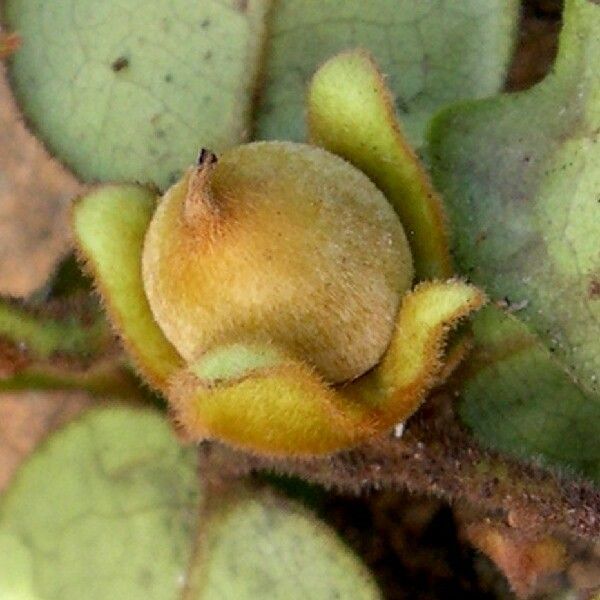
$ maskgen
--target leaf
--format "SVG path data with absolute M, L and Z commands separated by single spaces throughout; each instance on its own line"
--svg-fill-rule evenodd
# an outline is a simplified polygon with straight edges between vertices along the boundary
M 240 142 L 248 136 L 251 106 L 265 26 L 265 14 L 270 2 L 263 0 L 210 2 L 117 0 L 39 3 L 35 0 L 8 0 L 4 8 L 4 20 L 10 29 L 19 31 L 23 41 L 22 48 L 10 60 L 9 66 L 13 89 L 29 122 L 52 151 L 86 181 L 126 180 L 155 183 L 162 186 L 176 179 L 181 169 L 192 161 L 201 145 L 220 150 Z
M 442 112 L 433 124 L 431 140 L 434 180 L 443 192 L 453 226 L 455 254 L 459 268 L 496 297 L 515 304 L 520 317 L 559 361 L 558 365 L 546 355 L 523 353 L 521 365 L 514 356 L 506 356 L 493 368 L 503 371 L 503 378 L 489 376 L 470 389 L 463 413 L 468 423 L 487 443 L 505 448 L 513 430 L 518 432 L 517 453 L 543 454 L 548 460 L 572 466 L 598 478 L 600 465 L 595 447 L 600 411 L 600 295 L 597 290 L 600 279 L 600 225 L 598 195 L 600 184 L 600 153 L 597 146 L 600 127 L 600 6 L 588 0 L 567 0 L 558 58 L 553 74 L 527 92 L 459 105 Z M 494 328 L 488 322 L 482 327 L 480 343 L 484 352 Z M 515 412 L 515 402 L 525 405 Z M 537 418 L 525 418 L 525 410 Z M 499 411 L 486 412 L 496 404 Z
M 112 321 L 119 331 L 126 346 L 146 380 L 158 389 L 163 389 L 170 374 L 182 364 L 181 359 L 155 322 L 144 291 L 141 269 L 141 259 L 144 237 L 155 207 L 156 198 L 152 192 L 140 186 L 130 185 L 106 185 L 92 191 L 75 202 L 72 217 L 74 234 L 80 251 L 94 277 Z
M 199 490 L 195 472 L 194 453 L 179 446 L 164 419 L 157 413 L 121 407 L 92 411 L 54 435 L 22 468 L 0 505 L 0 596 L 7 598 L 23 597 L 38 600 L 85 598 L 90 600 L 115 598 L 164 600 L 178 598 L 191 551 L 192 536 L 198 512 Z
M 334 532 L 301 507 L 271 494 L 234 486 L 227 495 L 216 489 L 201 512 L 201 500 L 205 494 L 197 479 L 195 450 L 181 448 L 164 418 L 157 412 L 121 407 L 90 410 L 84 416 L 54 434 L 22 467 L 0 503 L 0 597 L 39 600 L 138 598 L 162 600 L 181 598 L 188 600 L 220 598 L 244 599 L 281 598 L 379 598 L 379 592 L 367 570 L 339 540 Z
M 453 271 L 442 203 L 428 176 L 411 147 L 407 143 L 394 111 L 393 100 L 381 74 L 369 54 L 361 50 L 339 54 L 322 65 L 313 78 L 308 91 L 308 124 L 311 141 L 348 160 L 367 175 L 384 194 L 399 216 L 408 238 L 418 279 L 449 278 Z
M 462 374 L 464 379 L 460 415 L 483 442 L 505 452 L 525 459 L 538 458 L 551 465 L 580 473 L 600 483 L 600 437 L 597 432 L 600 421 L 600 403 L 597 397 L 575 382 L 556 358 L 525 325 L 513 316 L 489 306 L 474 318 L 473 324 L 476 346 Z
M 367 570 L 340 541 L 330 528 L 320 523 L 300 506 L 267 493 L 247 493 L 245 497 L 239 493 L 233 498 L 219 498 L 219 502 L 211 516 L 207 531 L 202 533 L 202 551 L 192 569 L 190 589 L 183 600 L 256 600 L 266 598 L 270 600 L 330 599 L 357 600 L 381 598 L 381 594 Z
M 305 87 L 319 64 L 333 55 L 353 47 L 361 46 L 372 52 L 382 71 L 390 76 L 388 84 L 397 99 L 396 104 L 411 143 L 417 147 L 422 144 L 424 129 L 432 113 L 442 105 L 462 98 L 483 97 L 499 91 L 510 58 L 518 15 L 518 3 L 514 0 L 464 0 L 459 3 L 449 0 L 373 0 L 347 0 L 341 3 L 334 0 L 281 0 L 275 4 L 270 25 L 270 43 L 261 101 L 257 112 L 256 137 L 260 139 L 288 139 L 300 141 L 305 137 L 303 120 Z
M 600 295 L 595 293 L 596 284 L 600 285 L 600 257 L 597 244 L 600 234 L 598 191 L 600 184 L 600 153 L 597 147 L 600 124 L 600 71 L 596 68 L 600 59 L 600 7 L 588 0 L 568 0 L 559 54 L 554 74 L 530 91 L 448 109 L 439 116 L 433 128 L 432 141 L 435 179 L 443 191 L 453 221 L 456 255 L 461 266 L 473 279 L 486 285 L 493 295 L 516 303 L 527 302 L 519 314 L 585 385 L 600 391 L 596 377 L 600 370 Z

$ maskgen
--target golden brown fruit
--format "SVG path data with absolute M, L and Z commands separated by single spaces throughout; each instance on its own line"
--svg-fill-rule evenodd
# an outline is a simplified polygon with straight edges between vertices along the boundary
M 224 153 L 216 163 L 204 162 L 167 191 L 155 213 L 146 236 L 143 255 L 143 276 L 146 293 L 154 316 L 168 339 L 189 363 L 215 345 L 242 340 L 249 342 L 272 342 L 315 367 L 320 375 L 332 383 L 356 378 L 376 364 L 389 344 L 401 296 L 411 287 L 413 271 L 409 248 L 400 221 L 382 194 L 365 175 L 345 161 L 321 149 L 302 144 L 282 142 L 261 142 L 238 147 Z

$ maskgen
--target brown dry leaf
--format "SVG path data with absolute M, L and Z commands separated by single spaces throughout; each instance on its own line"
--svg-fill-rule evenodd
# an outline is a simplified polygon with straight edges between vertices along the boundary
M 21 44 L 21 39 L 19 35 L 15 33 L 8 33 L 0 31 L 0 60 L 3 60 L 17 51 Z
M 567 571 L 570 583 L 574 589 L 585 591 L 593 591 L 598 592 L 600 589 L 600 543 L 597 543 L 592 549 L 586 548 L 587 552 L 581 552 L 577 558 L 569 567 Z
M 518 598 L 529 598 L 536 592 L 541 581 L 551 575 L 559 573 L 564 569 L 566 560 L 566 549 L 564 544 L 556 538 L 549 536 L 527 538 L 523 533 L 495 523 L 483 521 L 468 526 L 466 532 L 467 536 L 473 545 L 489 557 L 505 575 Z
M 44 282 L 59 256 L 67 247 L 67 211 L 70 198 L 79 192 L 80 186 L 60 165 L 51 159 L 39 143 L 26 129 L 18 114 L 3 73 L 0 73 L 0 292 L 15 295 L 26 295 Z M 20 463 L 48 433 L 94 402 L 85 394 L 63 393 L 48 394 L 32 393 L 0 394 L 0 492 L 4 488 Z
M 2 71 L 0 75 L 0 292 L 15 295 L 26 295 L 43 283 L 61 253 L 65 251 L 67 243 L 67 212 L 69 200 L 81 190 L 80 184 L 55 161 L 51 159 L 38 141 L 28 132 L 19 116 Z
M 522 18 L 517 45 L 505 86 L 508 91 L 515 91 L 527 89 L 544 78 L 552 66 L 556 56 L 558 41 L 558 36 L 561 26 L 562 3 L 558 0 L 525 0 L 522 6 Z

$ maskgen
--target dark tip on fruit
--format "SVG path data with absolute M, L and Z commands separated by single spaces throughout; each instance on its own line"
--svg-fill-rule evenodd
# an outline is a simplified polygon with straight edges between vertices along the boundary
M 206 148 L 202 148 L 199 152 L 197 157 L 196 164 L 199 167 L 203 167 L 203 166 L 216 163 L 218 159 L 216 154 Z

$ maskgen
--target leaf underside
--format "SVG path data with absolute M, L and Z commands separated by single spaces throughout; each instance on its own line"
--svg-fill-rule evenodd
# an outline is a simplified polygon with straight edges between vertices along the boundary
M 62 2 L 46 2 L 38 0 L 8 0 L 3 7 L 4 23 L 12 30 L 20 32 L 23 47 L 10 59 L 9 73 L 13 89 L 29 122 L 54 154 L 85 181 L 136 181 L 164 186 L 176 179 L 183 168 L 192 163 L 201 145 L 218 151 L 241 142 L 248 136 L 252 101 L 265 29 L 265 13 L 270 2 L 263 0 L 210 2 L 121 0 Z
M 598 431 L 600 420 L 600 404 L 597 396 L 575 383 L 557 359 L 529 329 L 513 315 L 507 314 L 494 307 L 488 307 L 472 321 L 476 346 L 464 368 L 466 381 L 462 391 L 463 399 L 460 405 L 460 415 L 483 442 L 507 453 L 526 459 L 536 459 L 566 471 L 574 471 L 600 482 L 600 437 Z
M 194 158 L 201 146 L 220 151 L 251 138 L 304 141 L 304 100 L 306 84 L 321 62 L 344 49 L 360 46 L 372 51 L 389 80 L 411 143 L 421 147 L 426 123 L 435 109 L 454 100 L 487 96 L 499 90 L 511 55 L 518 17 L 518 0 L 463 0 L 460 5 L 452 0 L 352 0 L 341 3 L 334 0 L 227 0 L 216 2 L 114 0 L 47 3 L 40 0 L 8 0 L 2 6 L 3 26 L 20 34 L 23 44 L 8 62 L 11 85 L 28 122 L 53 153 L 85 181 L 137 181 L 167 187 Z
M 25 463 L 0 503 L 0 596 L 4 598 L 26 598 L 34 600 L 136 598 L 175 599 L 192 550 L 192 537 L 198 513 L 199 492 L 193 452 L 180 447 L 160 413 L 127 408 L 95 409 L 55 434 Z
M 370 573 L 328 527 L 318 521 L 301 507 L 267 492 L 252 493 L 236 489 L 234 497 L 219 496 L 218 504 L 210 515 L 210 522 L 202 535 L 203 551 L 193 568 L 190 579 L 190 590 L 183 600 L 210 600 L 217 598 L 224 600 L 256 600 L 266 598 L 273 600 L 303 600 L 307 598 L 373 600 L 380 599 L 381 595 Z
M 515 355 L 495 353 L 494 328 L 490 324 L 493 318 L 501 330 L 506 322 L 502 315 L 488 316 L 478 329 L 478 352 L 483 362 L 493 353 L 493 364 L 466 384 L 462 414 L 469 426 L 487 443 L 522 455 L 541 456 L 553 464 L 577 470 L 597 479 L 600 475 L 600 456 L 596 447 L 600 421 L 600 255 L 597 248 L 600 237 L 600 155 L 597 136 L 600 128 L 600 5 L 589 0 L 567 0 L 558 58 L 553 73 L 529 91 L 461 105 L 444 110 L 433 122 L 430 152 L 435 183 L 445 196 L 452 227 L 456 260 L 460 270 L 498 299 L 503 299 L 530 331 L 544 343 L 545 353 L 533 346 Z
M 306 85 L 320 64 L 337 53 L 356 47 L 362 47 L 371 52 L 384 73 L 389 76 L 387 81 L 396 99 L 396 106 L 411 144 L 416 147 L 422 146 L 425 128 L 431 115 L 443 105 L 464 98 L 484 97 L 497 92 L 501 87 L 512 51 L 520 3 L 514 0 L 425 0 L 344 0 L 278 0 L 271 17 L 269 47 L 264 76 L 264 85 L 257 110 L 256 137 L 260 139 L 286 139 L 301 141 L 305 139 L 304 102 Z
M 0 597 L 34 600 L 62 600 L 76 598 L 107 600 L 116 598 L 162 600 L 234 600 L 268 598 L 286 599 L 351 597 L 368 600 L 381 597 L 369 572 L 339 539 L 333 531 L 300 506 L 265 491 L 236 487 L 213 499 L 198 479 L 195 449 L 182 449 L 162 415 L 154 411 L 114 406 L 92 410 L 54 434 L 24 464 L 0 502 Z

